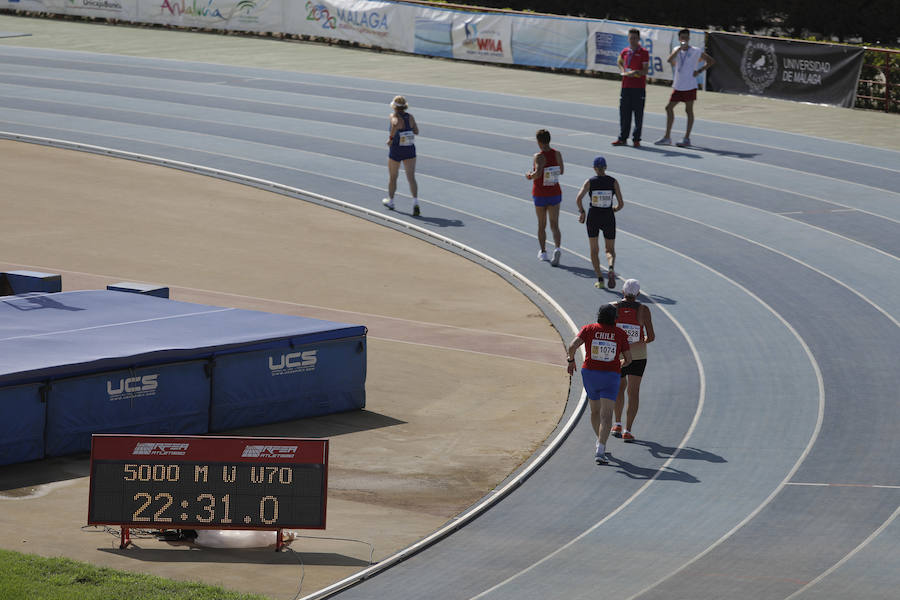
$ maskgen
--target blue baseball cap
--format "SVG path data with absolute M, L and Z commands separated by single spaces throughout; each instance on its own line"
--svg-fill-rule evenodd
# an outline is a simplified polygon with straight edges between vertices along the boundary
M 606 168 L 607 164 L 605 158 L 601 156 L 599 156 L 594 159 L 593 163 L 593 167 L 596 168 Z

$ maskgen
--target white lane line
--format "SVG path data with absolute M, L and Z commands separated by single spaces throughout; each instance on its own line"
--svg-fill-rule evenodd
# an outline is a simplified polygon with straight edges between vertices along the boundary
M 900 489 L 900 485 L 861 484 L 857 483 L 826 483 L 804 482 L 790 482 L 786 485 L 797 486 L 822 487 L 839 487 L 844 488 L 848 487 L 863 488 L 888 489 Z
M 823 580 L 845 564 L 866 547 L 891 525 L 896 518 L 900 515 L 900 505 L 887 520 L 856 547 L 841 559 L 814 579 L 790 595 L 785 598 L 785 600 L 791 600 L 797 597 Z

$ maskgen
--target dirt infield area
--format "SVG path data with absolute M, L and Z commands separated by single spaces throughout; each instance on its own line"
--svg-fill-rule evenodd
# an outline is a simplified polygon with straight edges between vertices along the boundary
M 428 534 L 486 494 L 540 445 L 561 417 L 568 391 L 563 344 L 557 331 L 531 302 L 497 275 L 457 255 L 371 222 L 290 198 L 215 179 L 129 161 L 2 140 L 0 158 L 4 165 L 3 217 L 0 223 L 0 269 L 30 269 L 62 273 L 64 290 L 101 288 L 121 280 L 171 285 L 173 299 L 365 324 L 369 330 L 366 410 L 252 428 L 228 433 L 328 438 L 331 442 L 327 529 L 293 541 L 294 554 L 259 550 L 218 550 L 171 544 L 145 536 L 123 552 L 111 532 L 87 528 L 88 459 L 82 455 L 0 467 L 0 547 L 49 556 L 66 556 L 104 566 L 214 584 L 282 599 L 296 595 L 303 561 L 304 595 L 366 567 L 372 552 L 376 561 Z

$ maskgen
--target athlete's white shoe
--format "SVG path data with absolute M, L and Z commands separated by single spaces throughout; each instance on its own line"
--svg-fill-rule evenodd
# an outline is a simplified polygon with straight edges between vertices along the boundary
M 553 250 L 552 254 L 551 265 L 557 267 L 560 261 L 561 253 L 561 249 L 558 247 Z
M 546 252 L 547 251 L 539 251 L 538 256 L 538 260 L 544 261 L 548 261 L 548 256 Z
M 394 210 L 395 206 L 393 200 L 389 198 L 383 198 L 382 202 L 384 206 L 390 210 Z

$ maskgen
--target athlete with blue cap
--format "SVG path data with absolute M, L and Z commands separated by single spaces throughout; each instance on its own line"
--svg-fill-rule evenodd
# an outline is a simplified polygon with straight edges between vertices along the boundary
M 598 156 L 592 161 L 596 175 L 585 181 L 576 198 L 579 214 L 579 223 L 586 223 L 592 264 L 598 280 L 594 286 L 603 289 L 604 279 L 599 260 L 599 232 L 603 231 L 605 250 L 608 262 L 607 283 L 608 288 L 615 288 L 615 274 L 614 270 L 616 255 L 615 250 L 616 222 L 614 213 L 622 209 L 624 204 L 619 184 L 613 177 L 606 175 L 607 164 L 604 157 Z M 588 194 L 590 204 L 588 213 L 584 210 L 582 199 Z M 613 201 L 615 196 L 615 206 Z

